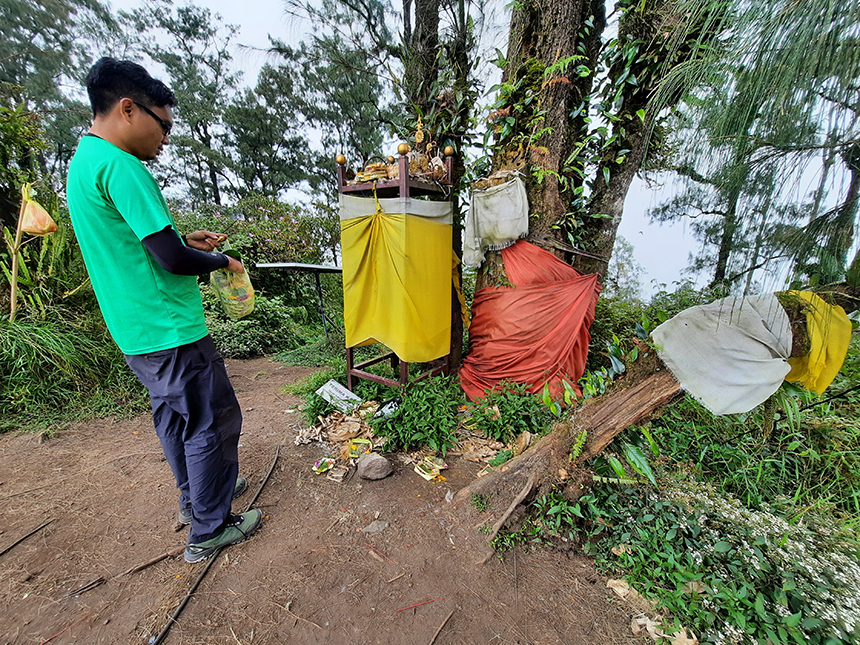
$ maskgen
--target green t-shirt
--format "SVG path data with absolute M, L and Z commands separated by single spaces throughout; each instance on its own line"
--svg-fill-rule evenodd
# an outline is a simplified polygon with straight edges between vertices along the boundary
M 111 335 L 124 354 L 137 355 L 175 347 L 196 341 L 207 335 L 199 289 L 195 276 L 174 275 L 162 269 L 143 244 L 141 239 L 175 224 L 155 179 L 140 160 L 109 142 L 94 136 L 84 136 L 68 168 L 67 196 L 72 222 L 96 296 Z

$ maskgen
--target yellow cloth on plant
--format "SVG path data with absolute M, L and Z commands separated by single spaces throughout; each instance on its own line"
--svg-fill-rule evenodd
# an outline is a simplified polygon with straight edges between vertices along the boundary
M 784 379 L 790 382 L 798 383 L 819 395 L 823 393 L 837 375 L 843 364 L 851 338 L 852 324 L 842 307 L 830 305 L 812 292 L 792 292 L 791 293 L 809 302 L 811 307 L 807 313 L 807 329 L 811 345 L 810 352 L 805 356 L 787 359 L 792 371 Z
M 401 360 L 408 362 L 427 362 L 449 354 L 452 296 L 452 202 L 435 202 L 403 198 L 375 199 L 340 195 L 341 242 L 344 295 L 344 318 L 347 348 L 378 342 L 392 349 Z

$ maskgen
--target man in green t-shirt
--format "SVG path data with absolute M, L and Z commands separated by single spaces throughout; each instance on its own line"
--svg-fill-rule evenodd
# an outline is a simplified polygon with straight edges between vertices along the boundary
M 227 236 L 200 230 L 181 237 L 156 181 L 143 162 L 155 159 L 169 142 L 175 99 L 173 92 L 136 63 L 103 57 L 91 69 L 85 82 L 95 118 L 89 133 L 83 137 L 69 166 L 67 196 L 72 221 L 98 302 L 109 330 L 135 374 L 149 390 L 155 428 L 180 490 L 179 522 L 191 525 L 184 557 L 189 563 L 204 560 L 225 546 L 244 540 L 259 527 L 262 515 L 257 509 L 238 515 L 231 514 L 231 501 L 248 487 L 244 478 L 238 477 L 238 441 L 243 417 L 224 365 L 207 330 L 196 276 L 221 268 L 234 272 L 245 272 L 241 262 L 213 251 Z

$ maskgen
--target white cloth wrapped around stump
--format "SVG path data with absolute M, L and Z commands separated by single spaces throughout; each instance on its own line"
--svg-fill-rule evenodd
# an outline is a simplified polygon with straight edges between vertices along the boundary
M 744 297 L 731 297 L 687 309 L 654 329 L 652 337 L 658 348 L 658 354 L 684 389 L 715 415 L 748 412 L 769 398 L 779 387 L 790 370 L 787 360 L 791 354 L 792 338 L 790 320 L 774 294 Z

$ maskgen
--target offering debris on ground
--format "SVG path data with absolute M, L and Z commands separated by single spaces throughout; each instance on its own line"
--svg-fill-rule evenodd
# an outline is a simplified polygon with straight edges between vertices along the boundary
M 425 479 L 430 481 L 440 476 L 441 470 L 449 468 L 442 458 L 431 456 L 426 456 L 419 462 L 414 467 L 415 472 Z

